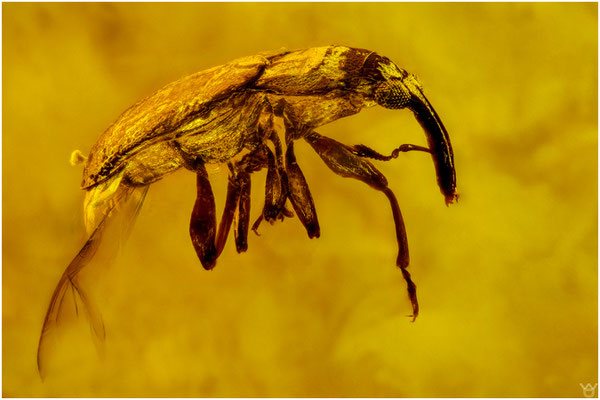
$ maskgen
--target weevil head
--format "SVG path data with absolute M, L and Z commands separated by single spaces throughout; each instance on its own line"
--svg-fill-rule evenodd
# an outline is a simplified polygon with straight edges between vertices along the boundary
M 412 111 L 425 132 L 436 170 L 438 185 L 448 204 L 453 202 L 456 198 L 456 180 L 454 166 L 453 151 L 447 131 L 438 115 L 423 93 L 423 88 L 417 77 L 398 67 L 387 58 L 371 53 L 367 58 L 363 67 L 363 76 L 370 83 L 371 97 L 380 106 L 390 109 L 402 109 L 407 108 Z
M 410 93 L 399 80 L 397 81 L 385 81 L 376 86 L 374 93 L 374 98 L 377 104 L 390 109 L 402 109 L 408 106 L 410 102 Z
M 423 88 L 421 84 L 415 75 L 411 74 L 395 65 L 392 61 L 385 57 L 377 55 L 376 53 L 371 53 L 365 62 L 363 70 L 363 76 L 370 82 L 371 94 L 375 102 L 381 106 L 390 109 L 397 109 L 410 108 L 411 104 L 415 101 L 421 100 Z

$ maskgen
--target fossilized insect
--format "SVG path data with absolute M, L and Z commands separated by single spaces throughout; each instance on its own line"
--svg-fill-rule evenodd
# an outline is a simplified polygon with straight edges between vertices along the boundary
M 38 350 L 38 368 L 40 364 L 40 352 L 46 333 L 56 322 L 65 293 L 70 290 L 79 297 L 87 312 L 96 335 L 102 336 L 105 329 L 77 280 L 78 274 L 93 256 L 98 247 L 106 224 L 116 215 L 128 212 L 131 225 L 149 185 L 182 167 L 197 173 L 197 198 L 193 208 L 189 230 L 193 245 L 204 269 L 212 269 L 223 249 L 233 221 L 236 250 L 240 253 L 247 250 L 247 238 L 250 227 L 250 185 L 252 172 L 267 168 L 264 206 L 252 229 L 256 230 L 262 219 L 270 222 L 294 215 L 285 207 L 288 199 L 310 238 L 319 237 L 320 229 L 311 193 L 294 154 L 294 141 L 301 139 L 307 141 L 332 171 L 339 175 L 359 180 L 386 195 L 391 206 L 398 246 L 397 263 L 407 284 L 414 319 L 418 313 L 416 289 L 408 271 L 409 257 L 405 228 L 398 204 L 384 177 L 368 159 L 387 161 L 398 156 L 399 152 L 417 150 L 431 153 L 439 185 L 447 205 L 456 199 L 456 183 L 452 148 L 447 132 L 437 114 L 425 96 L 421 85 L 415 76 L 398 67 L 387 58 L 368 50 L 338 46 L 329 46 L 296 51 L 285 51 L 255 55 L 185 77 L 168 85 L 125 111 L 102 135 L 93 147 L 87 159 L 75 153 L 75 157 L 85 162 L 82 187 L 87 193 L 84 205 L 85 222 L 90 238 L 63 274 L 53 294 L 45 319 Z M 391 109 L 409 108 L 424 129 L 429 147 L 403 144 L 388 157 L 364 145 L 346 145 L 319 134 L 314 129 L 338 119 L 358 113 L 361 109 L 376 105 Z M 211 163 L 227 163 L 230 173 L 224 211 L 217 228 L 215 202 L 205 166 Z M 282 121 L 283 129 L 277 129 L 276 120 Z

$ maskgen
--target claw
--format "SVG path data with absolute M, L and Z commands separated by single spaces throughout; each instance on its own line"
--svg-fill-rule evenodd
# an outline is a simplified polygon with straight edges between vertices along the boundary
M 258 229 L 263 219 L 263 215 L 261 213 L 252 226 L 251 229 L 257 236 L 262 236 L 258 233 Z
M 294 217 L 294 215 L 293 211 L 290 210 L 284 205 L 281 211 L 282 219 L 283 221 L 283 217 L 287 217 L 290 218 Z
M 265 218 L 262 213 L 256 220 L 250 229 L 258 236 L 262 236 L 258 233 L 258 229 L 263 219 L 267 221 L 272 225 L 278 220 L 280 221 L 284 221 L 285 217 L 290 218 L 294 216 L 294 214 L 291 210 L 287 209 L 284 204 L 284 206 L 275 217 L 271 218 Z

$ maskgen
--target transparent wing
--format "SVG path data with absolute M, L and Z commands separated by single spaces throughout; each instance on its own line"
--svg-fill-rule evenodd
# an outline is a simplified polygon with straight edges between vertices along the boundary
M 109 259 L 115 256 L 129 234 L 141 207 L 149 186 L 139 187 L 127 186 L 119 182 L 117 187 L 110 188 L 111 193 L 106 194 L 106 188 L 99 187 L 87 196 L 85 205 L 86 227 L 92 231 L 89 238 L 84 245 L 65 270 L 58 283 L 51 298 L 44 321 L 38 345 L 37 360 L 38 369 L 41 376 L 45 375 L 45 361 L 50 343 L 48 339 L 60 324 L 63 313 L 67 312 L 65 306 L 67 297 L 72 297 L 74 313 L 77 318 L 82 312 L 88 319 L 93 337 L 96 343 L 104 341 L 105 331 L 102 317 L 92 300 L 80 282 L 80 273 L 84 268 L 93 269 L 99 268 L 106 264 Z M 101 258 L 95 257 L 99 251 L 103 253 Z M 91 199 L 95 201 L 86 201 Z

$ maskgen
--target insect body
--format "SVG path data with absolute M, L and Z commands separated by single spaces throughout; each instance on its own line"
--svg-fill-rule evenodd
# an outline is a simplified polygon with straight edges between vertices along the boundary
M 103 335 L 101 320 L 90 311 L 91 306 L 77 280 L 77 274 L 89 261 L 98 247 L 106 224 L 116 215 L 126 209 L 134 216 L 142 202 L 148 185 L 183 167 L 197 174 L 197 196 L 190 222 L 191 239 L 203 268 L 212 269 L 222 251 L 234 220 L 235 245 L 238 252 L 247 251 L 247 237 L 250 226 L 250 201 L 251 173 L 266 168 L 267 172 L 264 207 L 251 229 L 256 230 L 263 219 L 270 222 L 294 215 L 286 206 L 288 200 L 310 238 L 319 237 L 320 229 L 312 196 L 294 153 L 294 141 L 302 139 L 308 142 L 334 173 L 362 181 L 385 194 L 391 206 L 398 246 L 397 264 L 406 280 L 415 319 L 418 313 L 416 289 L 407 270 L 409 259 L 405 229 L 398 203 L 385 178 L 368 159 L 386 161 L 397 157 L 399 152 L 416 150 L 430 153 L 435 166 L 438 185 L 448 205 L 457 197 L 452 147 L 447 133 L 440 119 L 424 95 L 421 85 L 415 76 L 398 67 L 388 59 L 368 50 L 336 46 L 261 54 L 239 59 L 224 65 L 191 75 L 170 84 L 128 109 L 104 133 L 93 147 L 85 163 L 82 186 L 86 193 L 84 208 L 86 227 L 91 237 L 64 273 L 53 295 L 40 340 L 41 348 L 45 334 L 55 322 L 62 300 L 69 287 L 78 295 L 88 310 L 96 334 Z M 409 108 L 425 130 L 429 146 L 401 145 L 387 157 L 364 145 L 346 145 L 316 133 L 318 127 L 377 104 L 390 109 Z M 206 164 L 227 162 L 230 172 L 225 208 L 217 227 L 214 196 L 207 177 Z

